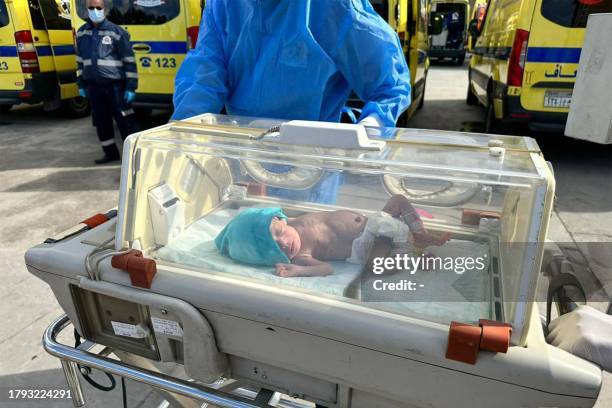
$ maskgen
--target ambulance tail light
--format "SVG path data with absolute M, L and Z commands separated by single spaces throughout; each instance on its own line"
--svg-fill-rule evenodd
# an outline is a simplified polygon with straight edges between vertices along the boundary
M 187 27 L 187 44 L 188 50 L 194 49 L 196 46 L 197 41 L 199 33 L 199 27 L 197 26 Z
M 35 46 L 34 45 L 31 31 L 27 30 L 22 31 L 18 31 L 14 33 L 19 59 L 20 59 L 21 67 L 23 73 L 36 73 L 40 71 L 38 58 Z
M 508 86 L 522 86 L 523 73 L 526 59 L 528 46 L 529 32 L 517 28 L 514 41 L 509 60 L 508 71 Z

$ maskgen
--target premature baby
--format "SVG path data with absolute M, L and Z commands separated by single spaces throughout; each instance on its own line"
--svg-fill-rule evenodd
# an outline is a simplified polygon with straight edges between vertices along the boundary
M 425 230 L 418 214 L 404 195 L 395 195 L 389 199 L 382 213 L 367 217 L 354 211 L 345 210 L 311 213 L 294 218 L 287 218 L 280 208 L 251 208 L 242 212 L 229 222 L 216 238 L 215 243 L 221 253 L 237 261 L 249 264 L 275 266 L 277 274 L 282 277 L 315 276 L 325 276 L 333 273 L 333 268 L 327 261 L 345 260 L 349 262 L 366 265 L 376 251 L 383 256 L 387 254 L 391 243 L 409 243 L 418 248 L 443 244 L 448 237 L 434 235 Z M 376 248 L 377 242 L 386 242 L 386 248 Z M 387 237 L 386 241 L 376 241 L 376 237 Z

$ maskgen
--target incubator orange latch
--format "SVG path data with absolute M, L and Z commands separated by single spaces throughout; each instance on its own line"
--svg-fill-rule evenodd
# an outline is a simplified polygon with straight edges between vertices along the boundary
M 149 289 L 156 273 L 156 262 L 152 259 L 144 258 L 141 251 L 133 249 L 124 254 L 112 256 L 111 264 L 114 268 L 121 269 L 129 273 L 132 286 L 140 287 Z
M 483 350 L 506 353 L 509 346 L 512 328 L 510 324 L 484 319 L 479 319 L 479 326 L 452 321 L 450 327 L 446 354 L 446 358 L 471 364 L 475 364 L 479 350 Z
M 104 222 L 108 221 L 109 218 L 104 214 L 99 213 L 92 216 L 81 222 L 81 224 L 85 224 L 89 229 L 92 229 L 99 225 L 103 224 Z
M 507 353 L 510 341 L 510 337 L 512 330 L 512 326 L 509 324 L 491 320 L 484 319 L 480 319 L 479 324 L 482 329 L 482 334 L 480 344 L 480 349 L 495 352 Z
M 471 364 L 475 364 L 478 353 L 482 333 L 482 328 L 478 326 L 452 321 L 450 325 L 447 349 L 446 354 L 446 358 Z

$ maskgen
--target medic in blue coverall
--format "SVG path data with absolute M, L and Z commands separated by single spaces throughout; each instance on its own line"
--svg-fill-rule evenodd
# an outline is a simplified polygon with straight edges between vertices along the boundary
M 197 47 L 187 55 L 176 76 L 173 119 L 182 119 L 207 112 L 218 113 L 225 107 L 227 114 L 285 119 L 296 119 L 338 122 L 343 108 L 352 89 L 365 103 L 360 118 L 361 123 L 378 126 L 394 126 L 398 116 L 410 105 L 410 76 L 398 37 L 390 27 L 374 10 L 368 0 L 208 0 L 204 11 Z M 288 196 L 293 199 L 333 203 L 340 180 L 338 173 L 323 178 L 315 188 L 301 192 L 291 191 Z M 273 195 L 283 195 L 280 189 Z
M 137 73 L 135 57 L 130 42 L 130 35 L 125 30 L 106 19 L 104 0 L 87 0 L 88 20 L 76 33 L 77 86 L 81 97 L 90 99 L 93 120 L 104 155 L 101 159 L 94 160 L 96 164 L 103 164 L 121 159 L 114 139 L 113 118 L 114 118 L 123 140 L 135 131 L 131 103 L 134 99 L 137 86 Z

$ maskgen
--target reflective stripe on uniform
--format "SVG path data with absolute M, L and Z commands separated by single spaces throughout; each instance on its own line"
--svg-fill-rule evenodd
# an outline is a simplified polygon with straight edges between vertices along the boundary
M 125 74 L 126 78 L 138 78 L 138 77 L 137 73 L 133 72 L 126 72 Z
M 76 71 L 76 76 L 78 77 L 82 76 L 82 70 L 78 69 Z
M 124 117 L 134 114 L 134 111 L 131 107 L 130 109 L 121 111 L 122 116 Z
M 90 59 L 83 59 L 82 62 L 84 66 L 87 66 L 92 65 L 92 60 Z
M 104 147 L 116 144 L 114 139 L 110 139 L 108 140 L 102 141 L 100 142 L 103 147 Z
M 77 38 L 83 36 L 88 35 L 92 35 L 92 30 L 81 30 L 83 31 L 78 31 L 76 35 Z
M 116 67 L 120 67 L 123 66 L 123 62 L 118 60 L 104 59 L 98 59 L 97 61 L 97 65 L 100 66 Z
M 134 63 L 135 61 L 135 57 L 128 57 L 130 56 L 122 58 L 123 61 L 127 63 Z
M 109 30 L 102 30 L 98 31 L 98 33 L 99 36 L 109 36 L 115 39 L 116 40 L 120 40 L 121 38 L 121 36 L 119 34 Z
M 77 62 L 81 62 L 82 64 L 83 60 L 81 57 L 77 56 L 76 55 L 76 60 Z

